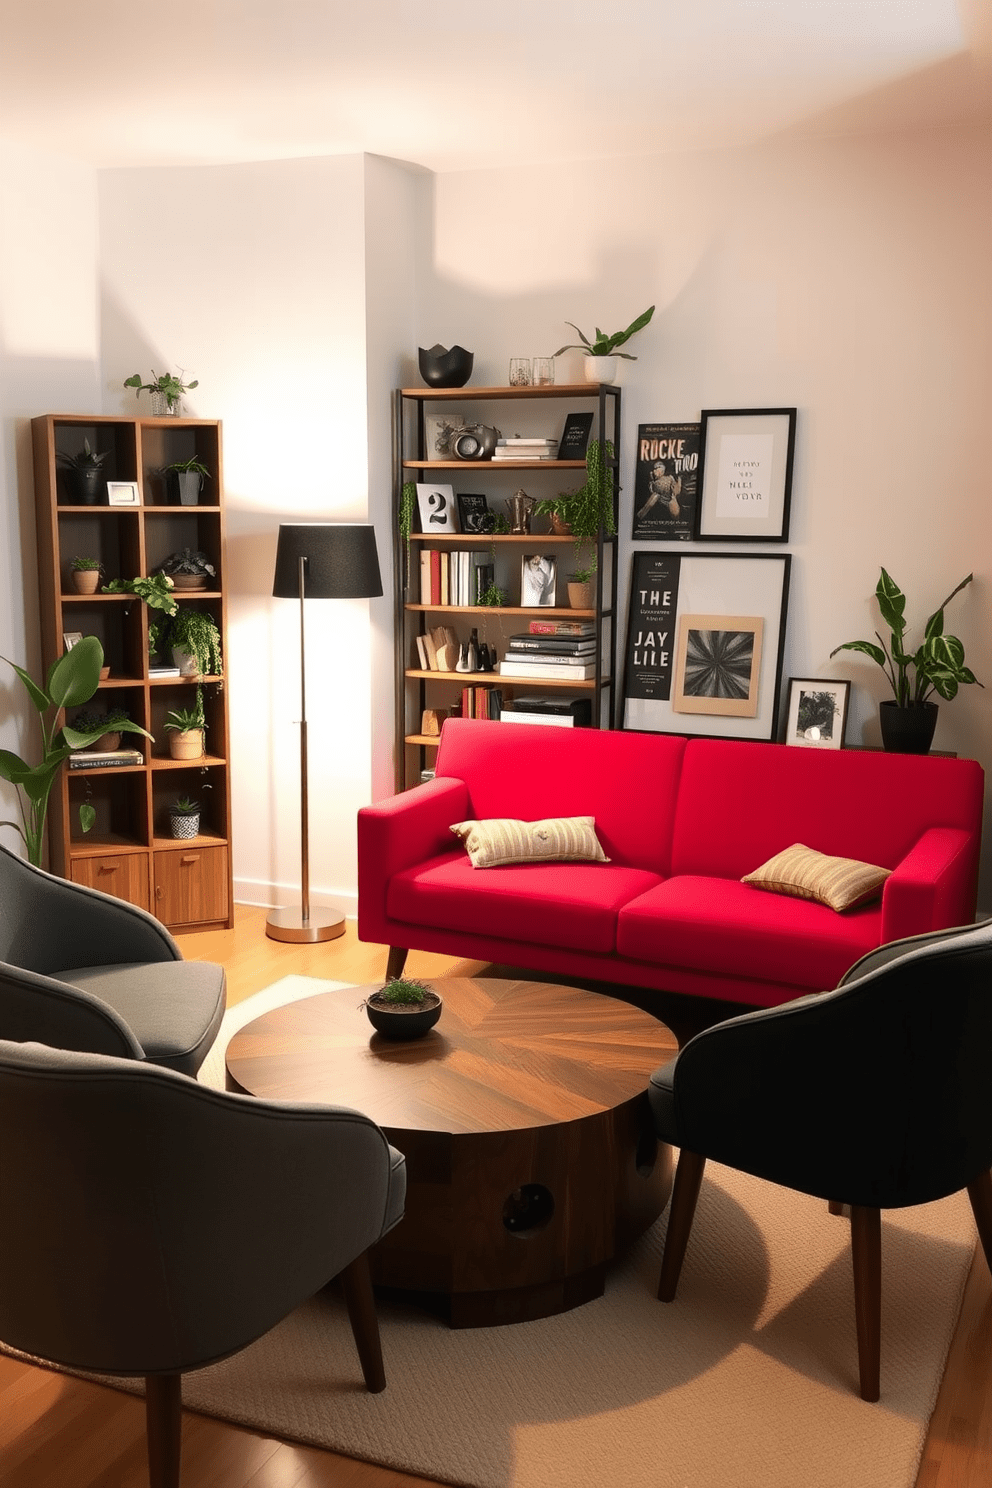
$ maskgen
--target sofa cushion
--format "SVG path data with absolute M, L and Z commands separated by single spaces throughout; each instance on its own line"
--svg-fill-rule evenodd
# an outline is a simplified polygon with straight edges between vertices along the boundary
M 462 840 L 474 868 L 487 868 L 527 862 L 608 861 L 596 837 L 594 819 L 591 815 L 530 821 L 503 818 L 484 821 L 469 820 L 453 824 L 449 830 Z
M 881 907 L 874 903 L 841 916 L 817 903 L 765 893 L 734 880 L 684 875 L 668 879 L 624 906 L 618 917 L 617 946 L 620 954 L 642 961 L 695 969 L 731 978 L 726 997 L 733 999 L 732 978 L 736 975 L 814 990 L 833 988 L 853 962 L 880 942 Z
M 617 915 L 620 906 L 660 883 L 656 874 L 606 863 L 530 864 L 508 866 L 488 875 L 475 872 L 466 856 L 459 850 L 394 875 L 387 888 L 387 914 L 391 919 L 507 939 L 603 953 L 615 952 Z
M 849 858 L 825 855 L 798 843 L 779 853 L 755 870 L 742 878 L 742 882 L 766 891 L 814 901 L 825 905 L 835 912 L 845 911 L 879 897 L 890 870 Z

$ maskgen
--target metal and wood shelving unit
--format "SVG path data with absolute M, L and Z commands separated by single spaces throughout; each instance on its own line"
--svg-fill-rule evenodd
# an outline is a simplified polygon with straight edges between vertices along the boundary
M 420 733 L 421 716 L 428 707 L 451 708 L 466 685 L 500 686 L 506 704 L 515 696 L 541 693 L 591 697 L 593 727 L 612 727 L 616 665 L 617 537 L 601 532 L 583 548 L 596 556 L 595 606 L 589 609 L 573 609 L 559 602 L 554 607 L 439 605 L 421 603 L 419 553 L 425 546 L 446 552 L 469 549 L 488 553 L 496 569 L 497 584 L 519 599 L 519 558 L 527 551 L 553 552 L 559 557 L 558 599 L 565 587 L 565 567 L 575 554 L 577 538 L 535 530 L 528 535 L 412 532 L 408 553 L 397 523 L 394 536 L 394 567 L 396 602 L 396 786 L 399 791 L 419 782 L 421 771 L 433 763 L 438 738 Z M 595 404 L 591 438 L 610 442 L 615 454 L 607 465 L 612 475 L 614 520 L 618 514 L 621 392 L 615 385 L 582 383 L 572 385 L 396 389 L 393 398 L 394 512 L 399 512 L 403 484 L 441 478 L 464 491 L 485 492 L 494 511 L 524 483 L 537 501 L 582 484 L 586 477 L 585 460 L 498 461 L 426 458 L 425 412 L 455 412 L 509 432 L 509 419 L 555 416 L 556 425 L 564 422 L 563 402 L 580 408 Z M 535 619 L 592 620 L 596 628 L 595 677 L 587 681 L 503 678 L 497 673 L 424 671 L 417 663 L 416 635 L 437 624 L 451 624 L 465 641 L 474 626 L 503 659 L 509 635 Z M 535 527 L 548 527 L 547 519 L 535 518 Z
M 32 419 L 42 637 L 45 669 L 63 652 L 66 634 L 76 632 L 99 637 L 110 672 L 86 708 L 97 711 L 119 705 L 155 739 L 125 733 L 122 741 L 143 751 L 141 764 L 59 771 L 47 813 L 51 871 L 141 906 L 176 931 L 229 927 L 233 924 L 229 726 L 226 690 L 220 677 L 203 677 L 207 753 L 196 761 L 170 759 L 164 722 L 170 710 L 194 706 L 195 680 L 149 675 L 149 611 L 143 602 L 132 595 L 74 593 L 69 568 L 75 555 L 99 559 L 106 581 L 151 575 L 171 553 L 187 547 L 207 553 L 217 572 L 210 589 L 177 591 L 178 603 L 209 611 L 218 627 L 225 656 L 227 636 L 221 426 L 218 421 L 173 418 L 128 419 L 109 416 L 55 414 Z M 134 505 L 76 505 L 57 457 L 82 451 L 84 442 L 108 457 L 101 467 L 103 500 L 106 480 L 137 483 L 140 501 Z M 164 467 L 195 457 L 210 470 L 196 506 L 172 504 Z M 176 841 L 169 833 L 169 805 L 183 795 L 203 799 L 200 836 Z M 86 801 L 96 809 L 96 820 L 90 832 L 82 832 L 78 807 Z

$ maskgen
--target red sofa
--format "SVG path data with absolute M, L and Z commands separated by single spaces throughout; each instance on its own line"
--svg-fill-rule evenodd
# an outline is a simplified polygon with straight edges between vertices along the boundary
M 389 969 L 396 975 L 405 949 L 417 948 L 504 964 L 768 1007 L 835 984 L 868 949 L 908 935 L 970 922 L 974 917 L 983 802 L 983 770 L 973 761 L 852 750 L 820 751 L 760 743 L 451 719 L 444 724 L 434 780 L 359 811 L 359 937 L 394 948 Z M 525 820 L 591 814 L 609 863 L 524 864 L 476 870 L 449 826 L 465 819 L 508 817 Z M 796 841 L 829 855 L 860 859 L 892 870 L 879 901 L 844 913 L 742 884 L 741 877 Z

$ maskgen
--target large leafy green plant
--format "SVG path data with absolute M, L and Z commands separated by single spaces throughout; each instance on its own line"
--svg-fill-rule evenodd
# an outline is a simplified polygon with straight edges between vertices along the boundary
M 926 621 L 922 644 L 912 654 L 905 649 L 905 595 L 883 566 L 875 592 L 880 613 L 890 632 L 888 645 L 877 631 L 878 645 L 868 641 L 845 642 L 830 653 L 832 657 L 842 650 L 852 650 L 868 655 L 883 669 L 890 683 L 898 707 L 908 707 L 920 705 L 934 692 L 947 701 L 954 697 L 960 685 L 977 683 L 977 679 L 964 663 L 964 646 L 956 636 L 944 634 L 944 609 L 954 596 L 972 582 L 973 573 L 963 579 Z
M 652 306 L 640 315 L 624 330 L 613 333 L 604 333 L 599 327 L 595 327 L 595 336 L 592 341 L 573 322 L 567 322 L 580 336 L 581 345 L 572 344 L 561 347 L 553 355 L 558 356 L 571 349 L 579 350 L 590 356 L 600 356 L 615 355 L 625 359 L 636 360 L 631 353 L 616 351 L 618 347 L 625 344 L 634 334 L 644 328 L 651 320 L 656 306 Z
M 4 821 L 0 825 L 14 827 L 25 841 L 30 863 L 40 867 L 49 797 L 58 771 L 69 754 L 93 744 L 106 730 L 106 720 L 102 719 L 97 727 L 78 729 L 67 725 L 57 726 L 61 710 L 87 702 L 96 694 L 104 658 L 102 646 L 96 637 L 86 636 L 51 665 L 44 686 L 40 686 L 24 669 L 8 661 L 21 680 L 39 716 L 42 736 L 42 758 L 36 765 L 30 765 L 13 752 L 0 749 L 0 776 L 18 787 L 22 822 Z M 114 724 L 115 730 L 142 734 L 151 738 L 147 731 L 127 718 Z M 95 815 L 92 805 L 84 804 L 79 811 L 84 832 L 92 825 Z

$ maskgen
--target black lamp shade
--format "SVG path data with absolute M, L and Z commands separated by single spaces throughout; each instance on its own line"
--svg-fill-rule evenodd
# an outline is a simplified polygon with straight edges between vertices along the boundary
M 373 527 L 369 525 L 334 523 L 300 524 L 280 524 L 272 593 L 274 597 L 300 598 L 299 559 L 305 558 L 304 595 L 305 599 L 362 598 L 381 596 L 383 591 Z

